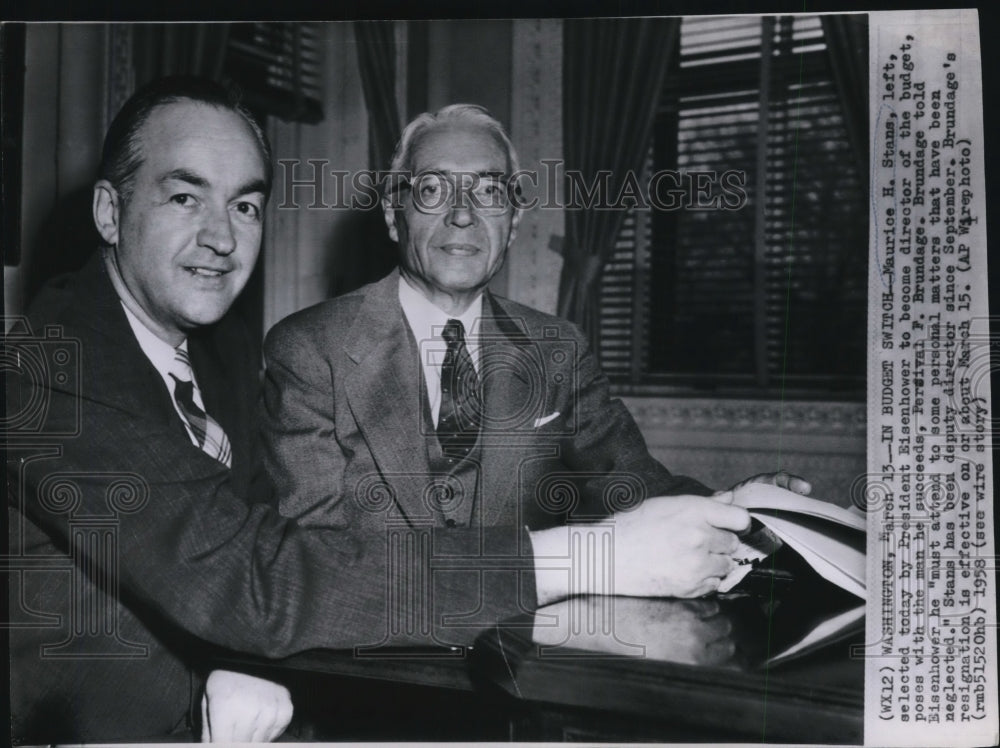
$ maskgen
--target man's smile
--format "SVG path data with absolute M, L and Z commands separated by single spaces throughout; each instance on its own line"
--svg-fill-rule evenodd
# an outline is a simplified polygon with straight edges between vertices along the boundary
M 474 245 L 464 244 L 444 244 L 438 248 L 448 254 L 454 256 L 471 256 L 479 253 L 480 249 Z
M 218 278 L 230 272 L 229 268 L 223 269 L 213 268 L 201 266 L 184 266 L 184 269 L 193 275 L 205 278 Z

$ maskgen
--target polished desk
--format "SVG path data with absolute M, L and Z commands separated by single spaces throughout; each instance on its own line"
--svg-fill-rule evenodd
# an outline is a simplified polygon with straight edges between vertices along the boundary
M 863 721 L 863 661 L 848 656 L 849 640 L 830 645 L 807 656 L 769 667 L 770 624 L 750 621 L 745 600 L 643 600 L 628 598 L 577 598 L 481 632 L 472 648 L 343 652 L 313 651 L 271 663 L 233 655 L 225 664 L 244 667 L 289 684 L 302 725 L 293 740 L 398 740 L 653 741 L 861 743 Z
M 483 633 L 476 642 L 474 662 L 482 678 L 503 690 L 513 701 L 510 719 L 513 739 L 559 741 L 685 741 L 862 743 L 864 662 L 849 658 L 849 640 L 775 666 L 767 666 L 759 627 L 744 627 L 745 607 L 706 600 L 649 600 L 605 598 L 563 604 L 554 620 L 543 623 L 544 612 L 538 612 L 532 630 L 511 628 Z

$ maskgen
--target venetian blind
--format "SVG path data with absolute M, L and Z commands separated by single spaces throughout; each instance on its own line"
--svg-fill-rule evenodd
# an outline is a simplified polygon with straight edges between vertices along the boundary
M 241 87 L 244 103 L 255 111 L 273 115 L 285 120 L 315 123 L 323 120 L 321 82 L 321 67 L 322 63 L 319 26 L 313 23 L 238 23 L 232 25 L 229 35 L 224 75 Z
M 616 251 L 602 279 L 600 353 L 608 374 L 621 386 L 711 388 L 722 394 L 772 393 L 790 388 L 810 392 L 859 392 L 864 378 L 867 239 L 867 186 L 853 156 L 818 17 L 801 16 L 777 18 L 704 18 L 683 20 L 679 52 L 661 96 L 650 154 L 652 170 L 675 169 L 689 190 L 689 202 L 711 204 L 714 197 L 724 197 L 721 174 L 741 173 L 747 202 L 740 208 L 635 210 L 620 234 Z M 690 182 L 692 173 L 705 173 L 703 195 L 694 196 Z

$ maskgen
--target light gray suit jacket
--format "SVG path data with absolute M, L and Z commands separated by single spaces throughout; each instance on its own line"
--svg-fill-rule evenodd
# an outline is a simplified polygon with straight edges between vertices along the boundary
M 429 596 L 417 616 L 438 641 L 469 641 L 479 629 L 534 606 L 533 563 L 526 530 L 603 517 L 638 504 L 645 496 L 711 492 L 697 481 L 672 475 L 649 455 L 639 430 L 622 402 L 610 399 L 608 383 L 580 331 L 571 323 L 487 293 L 479 339 L 486 417 L 477 452 L 459 467 L 445 465 L 430 421 L 419 358 L 436 342 L 415 340 L 398 301 L 398 272 L 378 282 L 292 315 L 275 326 L 265 341 L 266 374 L 262 423 L 266 465 L 281 499 L 280 510 L 301 524 L 354 528 L 371 537 L 383 536 L 389 553 L 422 555 L 430 570 Z M 392 539 L 401 530 L 425 532 L 426 544 L 407 548 Z M 385 584 L 386 599 L 393 600 L 392 562 L 373 585 Z M 479 604 L 468 606 L 470 588 Z M 379 642 L 390 636 L 379 631 Z

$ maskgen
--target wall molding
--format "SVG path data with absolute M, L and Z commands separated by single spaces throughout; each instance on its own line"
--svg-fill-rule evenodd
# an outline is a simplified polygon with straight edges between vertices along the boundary
M 562 159 L 562 21 L 557 19 L 514 20 L 512 30 L 511 113 L 510 134 L 519 156 L 521 168 L 537 173 L 537 185 L 525 185 L 534 195 L 562 194 L 561 179 L 551 186 L 548 181 L 549 172 L 542 168 L 541 159 Z M 564 212 L 560 209 L 536 209 L 523 212 L 517 238 L 511 246 L 507 264 L 507 286 L 504 294 L 514 300 L 545 312 L 555 313 L 562 259 L 553 249 L 553 245 L 561 246 L 561 240 L 565 233 Z
M 844 505 L 848 505 L 854 480 L 866 471 L 866 405 L 861 403 L 698 399 L 629 397 L 622 399 L 636 420 L 652 454 L 672 471 L 692 476 L 715 488 L 724 488 L 757 473 L 787 470 L 807 478 L 813 485 L 813 495 Z
M 135 78 L 133 44 L 133 28 L 131 24 L 111 24 L 108 29 L 107 72 L 107 92 L 104 125 L 105 132 L 116 114 L 135 90 Z
M 737 432 L 774 432 L 780 429 L 786 433 L 852 436 L 864 439 L 866 434 L 866 403 L 814 402 L 784 402 L 749 400 L 627 397 L 622 399 L 638 422 L 651 428 L 668 428 Z

